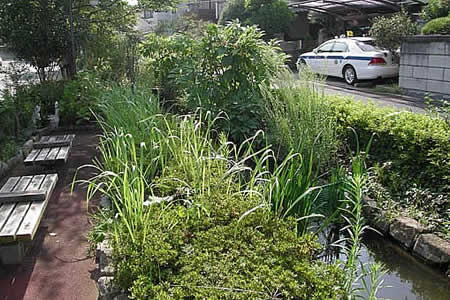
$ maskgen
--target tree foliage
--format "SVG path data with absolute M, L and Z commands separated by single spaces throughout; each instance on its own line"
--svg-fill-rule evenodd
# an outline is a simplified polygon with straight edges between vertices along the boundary
M 11 47 L 17 56 L 37 68 L 41 81 L 47 80 L 47 72 L 50 67 L 58 66 L 67 71 L 67 75 L 73 78 L 76 72 L 76 58 L 83 53 L 103 55 L 107 53 L 115 38 L 118 33 L 130 31 L 135 23 L 135 16 L 137 11 L 143 8 L 160 9 L 168 5 L 174 5 L 178 0 L 138 0 L 138 5 L 130 6 L 126 0 L 99 0 L 95 1 L 85 0 L 2 0 L 0 7 L 0 39 Z
M 371 28 L 369 33 L 375 40 L 378 46 L 389 50 L 393 53 L 396 53 L 396 50 L 400 47 L 403 40 L 407 37 L 418 33 L 418 29 L 416 24 L 411 20 L 406 12 L 403 11 L 398 13 L 391 16 L 381 16 L 374 19 L 373 24 Z
M 450 16 L 450 0 L 429 0 L 427 5 L 424 8 L 422 12 L 422 17 L 425 21 L 429 21 L 433 19 Z
M 3 0 L 0 9 L 0 39 L 7 43 L 19 58 L 24 60 L 37 68 L 40 76 L 41 80 L 45 80 L 45 69 L 49 67 L 54 63 L 58 63 L 70 47 L 69 41 L 67 40 L 68 30 L 66 23 L 65 8 L 61 0 L 42 0 L 38 1 L 20 0 Z
M 265 33 L 265 38 L 273 38 L 275 34 L 285 32 L 292 21 L 294 17 L 294 13 L 289 8 L 286 1 L 282 0 L 230 0 L 222 12 L 219 20 L 219 24 L 224 24 L 235 19 L 239 19 L 242 24 L 247 25 L 258 25 Z

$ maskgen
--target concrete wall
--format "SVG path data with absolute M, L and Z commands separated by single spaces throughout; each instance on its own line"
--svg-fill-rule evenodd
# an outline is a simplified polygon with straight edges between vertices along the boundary
M 401 53 L 400 72 L 399 85 L 409 93 L 421 96 L 427 95 L 438 98 L 450 99 L 450 36 L 416 36 L 409 38 L 402 44 Z

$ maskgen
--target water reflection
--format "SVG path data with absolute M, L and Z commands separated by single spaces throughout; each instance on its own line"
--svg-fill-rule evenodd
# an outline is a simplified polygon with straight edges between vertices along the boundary
M 379 290 L 377 297 L 381 299 L 404 300 L 450 300 L 450 280 L 443 273 L 428 266 L 417 259 L 387 238 L 383 238 L 377 233 L 368 231 L 364 237 L 363 242 L 360 260 L 369 267 L 372 263 L 377 262 L 384 264 L 387 272 L 383 277 L 383 286 L 389 286 Z M 325 261 L 329 262 L 338 259 L 344 262 L 346 258 L 342 252 L 340 247 L 333 247 L 332 244 L 343 238 L 342 233 L 338 228 L 330 226 L 323 231 L 319 236 L 319 241 L 322 245 L 326 245 L 325 250 L 320 257 Z M 370 283 L 370 278 L 365 279 Z
M 381 237 L 375 233 L 369 233 L 364 240 L 365 246 L 362 251 L 361 260 L 366 263 L 379 262 L 384 263 L 388 271 L 384 278 L 384 285 L 388 285 L 392 287 L 382 289 L 377 296 L 381 298 L 408 300 L 420 299 L 421 300 L 450 300 L 450 280 L 442 273 L 427 266 L 413 257 L 407 252 L 389 240 Z

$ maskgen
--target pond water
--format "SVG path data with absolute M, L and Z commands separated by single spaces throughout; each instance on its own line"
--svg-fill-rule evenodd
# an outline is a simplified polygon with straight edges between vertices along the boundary
M 377 233 L 369 230 L 365 233 L 360 257 L 360 261 L 365 265 L 367 270 L 374 262 L 382 263 L 387 271 L 383 278 L 383 288 L 379 289 L 376 296 L 380 299 L 405 300 L 450 300 L 450 280 L 442 271 L 430 267 L 410 254 L 389 238 L 384 237 Z M 324 245 L 330 245 L 331 241 L 343 238 L 342 233 L 336 228 L 332 229 L 328 227 L 325 231 L 319 234 L 319 241 Z M 328 252 L 323 253 L 321 257 L 326 261 L 331 261 L 338 259 L 345 262 L 346 256 L 336 247 L 330 247 Z M 367 295 L 364 291 L 360 293 L 365 299 Z M 370 277 L 367 275 L 366 282 L 370 283 Z
M 384 276 L 384 285 L 391 286 L 381 289 L 377 294 L 378 298 L 383 298 L 397 300 L 450 300 L 450 281 L 445 274 L 426 265 L 395 244 L 387 238 L 384 238 L 375 233 L 369 233 L 364 240 L 364 247 L 361 256 L 361 260 L 365 263 L 382 262 L 385 266 L 388 272 Z

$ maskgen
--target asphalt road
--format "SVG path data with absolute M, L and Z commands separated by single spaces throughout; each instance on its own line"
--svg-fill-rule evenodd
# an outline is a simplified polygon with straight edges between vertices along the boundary
M 341 83 L 336 84 L 335 80 L 332 81 L 328 80 L 321 84 L 320 85 L 321 87 L 326 94 L 337 95 L 354 98 L 356 100 L 361 101 L 366 103 L 373 102 L 380 106 L 391 107 L 398 108 L 396 109 L 411 111 L 417 113 L 425 113 L 425 106 L 422 99 L 406 96 L 401 95 L 383 94 L 374 93 L 366 88 L 359 88 L 348 86 L 343 82 L 344 87 Z
M 425 113 L 425 105 L 423 99 L 400 95 L 376 93 L 368 87 L 353 86 L 347 85 L 343 79 L 335 78 L 329 78 L 317 85 L 322 89 L 324 93 L 331 95 L 335 95 L 354 98 L 354 100 L 361 101 L 366 103 L 373 102 L 380 106 L 391 107 L 402 110 L 411 111 L 417 113 Z M 293 75 L 298 79 L 298 74 L 296 73 Z M 363 82 L 362 85 L 367 85 L 368 82 Z

